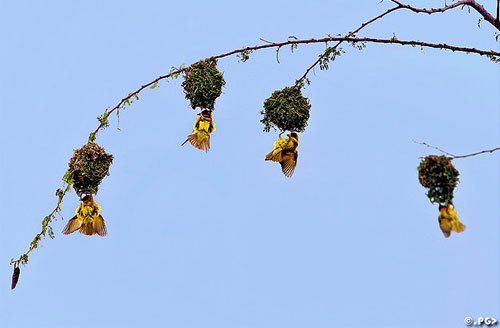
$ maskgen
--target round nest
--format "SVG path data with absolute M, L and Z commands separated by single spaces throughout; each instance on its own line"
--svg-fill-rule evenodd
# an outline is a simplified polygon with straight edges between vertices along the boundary
M 189 100 L 192 108 L 200 107 L 200 108 L 212 110 L 214 109 L 215 100 L 221 95 L 223 86 L 225 85 L 225 81 L 221 72 L 217 69 L 216 65 L 217 63 L 215 59 L 209 58 L 193 64 L 184 70 L 184 80 L 182 84 L 185 94 L 185 98 Z
M 275 91 L 272 94 L 264 103 L 264 110 L 260 112 L 264 116 L 261 121 L 264 125 L 264 131 L 269 132 L 271 128 L 280 130 L 281 131 L 287 131 L 302 132 L 306 128 L 310 113 L 311 106 L 308 99 L 302 95 L 300 87 L 285 87 L 284 89 Z
M 109 168 L 113 160 L 113 156 L 105 152 L 104 148 L 101 147 L 95 143 L 90 142 L 75 151 L 68 164 L 69 168 L 65 175 L 64 179 L 67 183 L 72 184 L 77 194 L 81 198 L 83 194 L 96 194 L 98 191 L 98 187 L 105 176 L 109 175 Z
M 447 204 L 445 205 L 452 204 L 453 196 L 453 192 L 459 181 L 459 172 L 452 164 L 452 158 L 444 156 L 431 155 L 424 158 L 418 167 L 419 181 L 422 186 L 428 189 L 427 196 L 432 203 Z

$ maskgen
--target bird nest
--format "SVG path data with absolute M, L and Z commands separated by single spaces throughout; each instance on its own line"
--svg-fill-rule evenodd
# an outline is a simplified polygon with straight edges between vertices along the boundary
M 264 116 L 261 121 L 264 125 L 264 131 L 269 132 L 271 128 L 280 130 L 281 131 L 289 131 L 302 132 L 306 128 L 310 113 L 311 106 L 309 102 L 309 99 L 303 96 L 299 87 L 285 87 L 284 89 L 274 91 L 270 97 L 264 101 L 264 110 L 260 112 Z
M 113 160 L 113 156 L 105 152 L 104 148 L 92 142 L 89 142 L 79 149 L 75 150 L 68 164 L 69 168 L 64 177 L 65 182 L 72 185 L 79 197 L 81 198 L 83 194 L 97 194 L 99 186 L 105 176 L 109 175 L 109 168 Z
M 214 109 L 215 100 L 221 95 L 223 86 L 226 84 L 222 74 L 216 67 L 217 62 L 214 58 L 209 58 L 193 64 L 184 70 L 184 80 L 182 84 L 185 94 L 185 98 L 189 100 L 192 108 L 200 107 L 200 108 L 212 110 Z
M 423 159 L 418 167 L 419 181 L 423 187 L 428 189 L 427 196 L 432 203 L 447 204 L 445 205 L 452 204 L 454 190 L 459 181 L 459 172 L 452 164 L 452 158 L 444 156 L 431 155 L 424 158 Z

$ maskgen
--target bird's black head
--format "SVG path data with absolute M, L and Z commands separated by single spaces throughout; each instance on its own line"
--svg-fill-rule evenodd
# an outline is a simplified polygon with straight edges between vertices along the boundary
M 88 194 L 90 195 L 86 195 L 80 200 L 83 202 L 93 201 L 93 199 L 92 194 Z

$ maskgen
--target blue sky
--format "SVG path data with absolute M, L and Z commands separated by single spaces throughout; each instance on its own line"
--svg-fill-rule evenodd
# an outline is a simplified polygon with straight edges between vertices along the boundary
M 326 72 L 317 70 L 305 92 L 312 106 L 308 129 L 301 135 L 299 163 L 292 179 L 284 178 L 277 164 L 263 161 L 278 133 L 263 133 L 259 113 L 266 98 L 275 90 L 292 84 L 316 58 L 325 45 L 300 46 L 293 54 L 282 48 L 279 65 L 272 50 L 255 52 L 244 65 L 231 57 L 218 62 L 227 84 L 213 114 L 217 127 L 209 154 L 181 145 L 196 119 L 180 87 L 181 79 L 162 83 L 156 90 L 148 90 L 107 129 L 96 140 L 116 157 L 109 176 L 104 180 L 96 197 L 109 229 L 106 238 L 59 234 L 79 203 L 74 191 L 66 197 L 61 210 L 65 219 L 54 222 L 56 240 L 43 240 L 43 247 L 33 252 L 15 291 L 10 291 L 11 259 L 24 252 L 39 229 L 41 219 L 55 207 L 55 193 L 73 150 L 84 145 L 89 132 L 97 127 L 96 117 L 134 89 L 177 66 L 259 42 L 259 38 L 282 42 L 290 35 L 305 38 L 346 33 L 390 7 L 388 1 L 348 1 L 296 3 L 258 0 L 253 2 L 195 1 L 172 3 L 160 1 L 0 2 L 0 86 L 1 112 L 0 205 L 4 211 L 0 223 L 0 325 L 7 327 L 121 327 L 152 326 L 183 327 L 403 327 L 462 327 L 465 316 L 500 316 L 499 255 L 499 153 L 453 161 L 462 175 L 455 194 L 456 209 L 468 230 L 445 240 L 437 224 L 438 207 L 429 203 L 415 173 L 421 156 L 436 153 L 412 142 L 419 139 L 460 155 L 499 146 L 499 66 L 479 56 L 427 49 L 369 44 L 363 52 L 346 45 L 346 52 Z M 397 12 L 363 31 L 360 36 L 413 39 L 498 50 L 493 28 L 484 23 L 477 27 L 478 14 L 459 10 L 431 16 Z M 413 1 L 416 6 L 430 7 L 435 1 Z M 483 3 L 492 12 L 492 1 Z

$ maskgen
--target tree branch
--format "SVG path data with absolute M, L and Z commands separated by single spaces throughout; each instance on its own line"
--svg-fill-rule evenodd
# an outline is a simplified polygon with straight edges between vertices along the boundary
M 381 14 L 367 21 L 360 25 L 357 29 L 352 32 L 348 33 L 347 36 L 353 36 L 365 27 L 376 21 L 393 12 L 402 8 L 399 6 L 392 8 Z M 304 74 L 298 79 L 296 81 L 295 85 L 297 86 L 301 84 L 307 77 L 310 72 L 328 55 L 327 51 L 323 52 L 314 63 L 308 67 Z M 343 43 L 343 41 L 339 41 L 339 42 L 329 49 L 337 49 L 339 45 Z
M 438 44 L 419 41 L 391 39 L 364 38 L 346 37 L 327 37 L 318 39 L 289 40 L 284 42 L 274 43 L 268 41 L 264 44 L 251 47 L 247 47 L 238 49 L 211 57 L 211 58 L 218 59 L 231 56 L 237 54 L 244 53 L 269 48 L 280 48 L 284 46 L 293 45 L 332 42 L 336 41 L 341 42 L 363 43 L 368 42 L 372 43 L 395 44 L 441 49 L 476 54 L 483 56 L 487 56 L 494 61 L 500 61 L 500 52 L 489 50 L 483 50 L 475 48 L 461 47 L 442 43 Z M 107 117 L 112 113 L 119 109 L 134 97 L 138 97 L 138 94 L 148 87 L 150 87 L 162 80 L 181 74 L 186 68 L 180 68 L 174 70 L 167 74 L 158 77 L 150 82 L 145 84 L 125 97 L 114 107 L 110 110 L 102 114 Z M 89 136 L 89 140 L 93 140 L 101 129 L 106 128 L 106 123 L 103 119 L 100 124 Z
M 500 23 L 500 0 L 497 0 L 497 5 L 496 18 L 496 22 L 499 23 Z
M 500 150 L 500 147 L 498 147 L 488 150 L 484 150 L 474 153 L 463 155 L 458 155 L 453 157 L 454 159 L 465 158 L 474 156 L 486 153 L 492 153 L 496 151 Z
M 328 37 L 317 39 L 313 38 L 309 39 L 289 40 L 284 42 L 276 43 L 266 41 L 265 44 L 237 49 L 211 57 L 211 58 L 218 59 L 231 56 L 236 54 L 252 52 L 252 51 L 270 48 L 280 48 L 284 46 L 332 42 L 336 41 L 341 42 L 363 43 L 368 42 L 372 43 L 393 44 L 408 45 L 413 47 L 418 46 L 428 48 L 442 49 L 467 53 L 477 54 L 482 56 L 486 56 L 495 61 L 500 61 L 500 52 L 489 50 L 484 50 L 473 48 L 463 47 L 445 44 L 438 44 L 419 41 L 407 40 L 367 38 L 343 37 Z M 108 110 L 102 115 L 106 118 L 111 114 L 121 108 L 133 98 L 138 98 L 139 93 L 162 80 L 172 77 L 177 76 L 183 72 L 186 68 L 180 68 L 172 71 L 165 75 L 160 76 L 150 82 L 143 85 L 136 90 L 130 93 L 125 97 L 114 107 L 110 110 Z M 99 132 L 107 126 L 106 120 L 100 120 L 100 124 L 89 136 L 89 140 L 94 140 Z
M 37 248 L 41 239 L 48 233 L 51 238 L 55 238 L 53 236 L 52 227 L 51 229 L 50 224 L 55 217 L 55 214 L 60 212 L 60 206 L 66 193 L 70 191 L 70 186 L 65 184 L 64 189 L 59 189 L 56 191 L 56 195 L 58 198 L 57 204 L 50 214 L 44 217 L 42 221 L 42 226 L 41 230 L 34 238 L 30 244 L 28 251 L 20 256 L 17 260 L 11 259 L 10 264 L 16 266 L 20 264 L 26 264 L 28 261 L 29 255 L 33 250 Z
M 347 34 L 346 37 L 354 37 L 356 33 L 357 33 L 366 26 L 374 22 L 390 13 L 400 9 L 407 9 L 417 13 L 423 13 L 432 14 L 446 11 L 460 6 L 469 5 L 475 9 L 488 21 L 498 29 L 500 29 L 500 23 L 498 20 L 499 14 L 500 0 L 497 0 L 497 19 L 495 20 L 485 9 L 485 8 L 473 0 L 462 0 L 453 4 L 441 8 L 421 9 L 405 4 L 397 0 L 389 0 L 398 6 L 394 7 L 364 23 L 354 31 Z M 336 50 L 343 41 L 339 41 L 338 43 L 324 51 L 313 64 L 306 69 L 305 73 L 300 78 L 296 80 L 295 86 L 300 85 L 307 77 L 310 72 L 323 60 L 330 54 L 332 50 Z
M 424 8 L 418 8 L 411 6 L 407 4 L 404 4 L 397 0 L 390 0 L 401 8 L 407 9 L 417 13 L 424 13 L 428 14 L 441 13 L 454 8 L 461 6 L 467 6 L 471 7 L 477 11 L 483 18 L 491 24 L 497 29 L 500 30 L 500 22 L 498 19 L 498 5 L 497 8 L 497 18 L 493 17 L 482 5 L 478 3 L 474 0 L 462 0 L 446 6 L 439 8 L 432 8 L 428 9 Z
M 372 38 L 366 37 L 362 38 L 350 37 L 327 37 L 325 38 L 315 39 L 315 38 L 299 40 L 291 40 L 283 42 L 267 44 L 243 48 L 235 50 L 215 56 L 211 57 L 215 59 L 226 57 L 247 51 L 251 51 L 269 48 L 281 47 L 296 44 L 304 44 L 321 43 L 337 41 L 343 41 L 357 43 L 367 42 L 371 43 L 398 44 L 402 45 L 419 46 L 429 48 L 434 48 L 476 54 L 483 56 L 489 56 L 498 57 L 500 56 L 500 52 L 492 50 L 483 50 L 475 48 L 463 47 L 439 43 L 440 44 L 409 40 L 387 39 Z
M 424 142 L 420 142 L 413 140 L 413 142 L 427 147 L 430 148 L 437 150 L 442 153 L 449 156 L 449 157 L 453 159 L 457 159 L 471 157 L 486 153 L 492 153 L 496 151 L 500 150 L 500 146 L 492 149 L 479 151 L 474 153 L 463 155 L 455 155 L 439 148 L 435 146 L 429 145 L 428 143 Z
M 133 92 L 129 93 L 126 97 L 122 98 L 120 102 L 114 107 L 110 110 L 106 110 L 102 117 L 105 119 L 100 120 L 100 124 L 98 126 L 94 131 L 90 133 L 89 137 L 89 141 L 93 141 L 96 137 L 98 132 L 106 127 L 107 127 L 107 119 L 109 115 L 123 107 L 123 105 L 129 102 L 134 97 L 138 98 L 139 93 L 145 89 L 152 86 L 160 81 L 171 77 L 176 76 L 181 73 L 186 69 L 184 67 L 179 69 L 175 69 L 165 75 L 162 75 L 151 81 L 143 85 Z
M 314 38 L 298 40 L 294 39 L 278 43 L 273 43 L 268 41 L 264 44 L 234 50 L 210 57 L 214 59 L 218 59 L 240 54 L 247 55 L 251 52 L 257 50 L 271 48 L 275 48 L 279 49 L 284 46 L 296 46 L 300 44 L 307 44 L 337 42 L 334 48 L 338 47 L 339 44 L 344 42 L 359 43 L 364 43 L 368 42 L 373 43 L 406 45 L 440 49 L 477 54 L 483 56 L 487 56 L 495 62 L 500 62 L 500 52 L 490 50 L 486 50 L 450 45 L 442 43 L 438 44 L 411 40 L 407 41 L 394 38 L 389 39 L 367 38 L 360 38 L 354 37 L 355 34 L 368 25 L 390 13 L 398 9 L 407 8 L 402 5 L 398 4 L 398 6 L 388 10 L 364 23 L 353 32 L 344 37 L 329 37 L 317 39 Z M 168 74 L 162 75 L 143 85 L 120 100 L 116 106 L 111 109 L 106 109 L 104 113 L 98 118 L 99 124 L 95 130 L 89 134 L 89 141 L 94 141 L 97 135 L 100 131 L 108 126 L 108 118 L 114 111 L 119 115 L 119 110 L 124 108 L 132 102 L 132 98 L 139 99 L 139 94 L 145 89 L 149 87 L 154 88 L 159 81 L 173 77 L 179 76 L 187 68 L 182 67 L 171 70 Z M 19 257 L 17 260 L 11 259 L 11 265 L 27 264 L 29 254 L 38 247 L 38 243 L 48 233 L 50 237 L 53 237 L 52 229 L 49 225 L 55 217 L 60 211 L 60 206 L 65 196 L 70 189 L 70 185 L 66 185 L 64 190 L 58 189 L 56 193 L 58 199 L 57 204 L 53 211 L 43 219 L 41 232 L 37 234 L 31 243 L 27 252 Z M 454 156 L 454 158 L 461 158 L 473 156 L 487 152 L 492 152 L 500 149 L 499 147 L 494 149 L 461 156 Z M 313 64 L 299 80 L 303 80 L 314 66 L 321 61 L 322 57 L 320 55 L 320 59 Z M 471 0 L 463 0 L 464 1 L 471 2 Z

